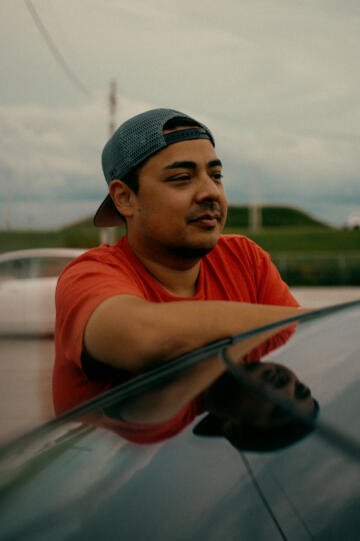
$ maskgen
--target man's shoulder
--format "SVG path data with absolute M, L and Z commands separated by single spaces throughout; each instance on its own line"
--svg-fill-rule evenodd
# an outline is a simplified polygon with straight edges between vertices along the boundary
M 223 260 L 229 262 L 234 262 L 241 261 L 245 264 L 246 262 L 253 266 L 268 258 L 268 254 L 258 245 L 253 240 L 243 235 L 230 234 L 228 235 L 221 235 L 217 244 L 213 250 L 207 255 L 209 261 L 219 261 Z
M 85 269 L 94 265 L 107 266 L 115 266 L 121 262 L 121 260 L 126 258 L 126 243 L 123 237 L 113 245 L 102 244 L 86 251 L 68 264 L 62 272 L 60 278 L 64 275 L 66 275 L 78 269 Z
M 247 237 L 243 235 L 235 234 L 225 234 L 220 236 L 219 240 L 214 250 L 222 251 L 227 249 L 240 250 L 238 251 L 260 249 L 260 247 L 253 241 Z
M 98 246 L 92 248 L 86 251 L 74 260 L 73 263 L 77 263 L 87 261 L 103 261 L 109 259 L 116 258 L 122 251 L 122 239 L 121 239 L 113 245 L 102 244 Z

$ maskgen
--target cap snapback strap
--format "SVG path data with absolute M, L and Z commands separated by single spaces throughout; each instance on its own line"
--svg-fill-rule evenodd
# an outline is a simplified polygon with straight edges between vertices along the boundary
M 164 134 L 164 138 L 167 144 L 168 145 L 187 140 L 202 139 L 209 139 L 213 143 L 212 138 L 204 128 L 198 127 L 184 129 L 180 130 L 176 130 L 166 134 Z

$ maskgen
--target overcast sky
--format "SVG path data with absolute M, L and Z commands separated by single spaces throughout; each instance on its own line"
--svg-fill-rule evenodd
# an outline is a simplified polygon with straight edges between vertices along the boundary
M 360 2 L 351 0 L 223 0 L 217 3 L 203 0 L 37 0 L 31 2 L 53 42 L 78 80 L 78 85 L 68 77 L 52 54 L 35 24 L 24 0 L 0 0 L 0 45 L 1 67 L 0 103 L 0 228 L 5 228 L 10 220 L 12 227 L 55 228 L 93 213 L 105 195 L 106 189 L 100 166 L 100 154 L 108 134 L 108 96 L 110 80 L 116 79 L 118 87 L 117 123 L 149 108 L 170 107 L 182 110 L 207 124 L 215 135 L 217 151 L 224 163 L 225 185 L 230 203 L 246 203 L 255 197 L 258 201 L 295 205 L 335 225 L 341 225 L 352 215 L 360 215 L 360 54 Z

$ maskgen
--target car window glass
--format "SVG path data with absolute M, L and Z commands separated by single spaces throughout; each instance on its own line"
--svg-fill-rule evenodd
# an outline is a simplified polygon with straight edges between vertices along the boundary
M 321 416 L 331 417 L 331 422 L 337 424 L 342 429 L 352 429 L 353 423 L 357 424 L 360 420 L 354 418 L 350 415 L 350 411 L 344 411 L 344 407 L 356 409 L 359 405 L 360 395 L 352 390 L 360 379 L 360 335 L 358 331 L 358 324 L 360 316 L 360 308 L 358 304 L 343 311 L 335 311 L 323 317 L 305 319 L 296 326 L 290 340 L 284 342 L 281 348 L 276 348 L 262 357 L 262 362 L 273 362 L 286 366 L 297 375 L 300 383 L 306 383 L 321 405 Z M 238 349 L 242 347 L 242 343 L 227 348 L 227 356 L 236 369 Z M 344 403 L 341 409 L 333 406 L 336 401 Z
M 59 275 L 65 267 L 68 264 L 74 259 L 70 257 L 35 257 L 31 259 L 29 269 L 29 278 L 55 277 Z
M 309 320 L 298 326 L 297 332 L 286 346 L 273 352 L 264 359 L 287 365 L 309 385 L 320 406 L 316 429 L 303 439 L 275 453 L 246 453 L 244 457 L 250 472 L 255 478 L 263 498 L 270 503 L 273 511 L 284 528 L 285 536 L 289 539 L 296 539 L 302 529 L 304 539 L 352 539 L 360 526 L 358 503 L 360 499 L 360 421 L 358 413 L 360 409 L 359 383 L 360 379 L 360 336 L 358 330 L 360 307 L 355 306 L 345 311 L 333 313 L 322 319 Z
M 78 413 L 84 424 L 73 424 L 77 416 L 65 415 L 68 421 L 61 425 L 61 419 L 40 430 L 35 438 L 26 438 L 2 455 L 0 480 L 7 500 L 2 512 L 2 521 L 5 538 L 21 538 L 25 531 L 28 539 L 35 539 L 40 530 L 46 536 L 48 525 L 54 518 L 59 526 L 57 533 L 59 539 L 71 538 L 75 522 L 81 521 L 82 535 L 88 539 L 99 539 L 101 529 L 107 539 L 117 539 L 110 531 L 118 533 L 120 525 L 123 539 L 144 539 L 149 531 L 157 540 L 179 539 L 232 539 L 235 531 L 242 531 L 245 537 L 257 541 L 264 539 L 279 539 L 277 526 L 262 504 L 258 494 L 236 451 L 222 436 L 209 440 L 193 433 L 194 425 L 198 423 L 198 419 L 165 438 L 147 440 L 137 441 L 135 433 L 148 436 L 146 426 L 138 422 L 123 424 L 118 406 L 131 404 L 132 399 L 138 402 L 139 414 L 144 415 L 155 397 L 170 385 L 176 390 L 177 381 L 201 381 L 198 390 L 207 388 L 212 381 L 209 375 L 221 361 L 218 352 L 223 345 L 219 344 L 218 350 L 186 355 L 180 367 L 178 360 L 159 371 L 153 380 L 151 373 L 145 374 L 110 392 L 110 401 L 105 401 L 107 393 L 98 398 L 98 406 L 91 412 L 85 403 Z M 45 493 L 41 505 L 36 505 L 37 495 Z M 110 518 L 105 527 L 101 520 L 104 514 Z M 240 501 L 242 506 L 234 512 L 234 503 Z M 257 521 L 247 519 L 256 512 Z M 14 518 L 21 512 L 21 523 Z M 167 389 L 164 396 L 166 402 L 169 397 Z M 199 413 L 205 413 L 200 402 Z M 141 507 L 141 521 L 138 511 Z
M 352 412 L 360 409 L 360 395 L 356 390 L 360 377 L 360 333 L 358 332 L 360 315 L 360 307 L 358 305 L 341 312 L 335 312 L 321 319 L 309 320 L 301 324 L 290 343 L 283 348 L 273 352 L 270 357 L 277 362 L 287 364 L 296 372 L 300 373 L 302 379 L 308 382 L 314 394 L 318 399 L 321 405 L 321 417 L 334 424 L 341 430 L 353 432 L 356 426 L 357 433 L 360 434 L 360 416 L 354 416 Z
M 6 261 L 0 263 L 0 281 L 4 281 L 12 279 L 23 279 L 49 277 L 57 277 L 62 271 L 74 258 L 70 257 L 41 256 L 41 257 L 22 258 Z
M 23 279 L 28 277 L 29 271 L 29 261 L 27 258 L 17 259 L 6 261 L 0 263 L 0 281 L 4 281 L 12 279 Z

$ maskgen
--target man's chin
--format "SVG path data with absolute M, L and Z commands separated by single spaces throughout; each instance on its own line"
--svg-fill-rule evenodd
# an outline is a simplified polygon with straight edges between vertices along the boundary
M 218 241 L 218 238 L 209 241 L 196 243 L 187 245 L 170 247 L 170 249 L 173 254 L 184 259 L 199 259 L 203 257 L 209 253 L 216 245 Z

